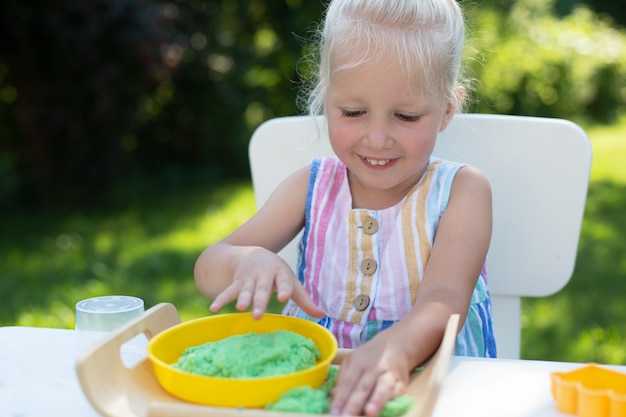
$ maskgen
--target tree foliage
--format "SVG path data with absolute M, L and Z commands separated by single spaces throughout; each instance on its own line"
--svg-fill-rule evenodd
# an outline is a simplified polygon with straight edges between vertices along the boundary
M 248 175 L 247 144 L 252 131 L 267 118 L 298 113 L 296 98 L 306 66 L 300 59 L 310 51 L 310 32 L 321 16 L 324 2 L 297 0 L 100 0 L 2 1 L 0 9 L 0 208 L 23 207 L 27 204 L 65 201 L 68 205 L 97 198 L 109 184 L 130 178 L 156 176 L 164 183 L 176 185 L 183 181 L 216 181 L 222 178 Z M 606 17 L 569 0 L 498 0 L 491 2 L 461 2 L 467 12 L 471 38 L 476 38 L 469 50 L 471 73 L 476 78 L 474 111 L 610 120 L 623 112 L 626 93 L 625 34 Z
M 546 0 L 525 0 L 516 2 L 504 12 L 496 9 L 488 10 L 473 9 L 470 13 L 472 35 L 475 39 L 472 64 L 473 72 L 477 79 L 477 111 L 555 117 L 602 122 L 614 120 L 623 112 L 626 101 L 626 34 L 612 26 L 608 20 L 600 18 L 584 5 L 578 5 L 566 16 L 559 18 L 553 13 L 554 1 Z
M 63 198 L 67 192 L 95 193 L 130 162 L 124 148 L 124 136 L 133 125 L 137 108 L 162 82 L 162 62 L 159 47 L 166 34 L 164 27 L 158 20 L 153 6 L 142 1 L 110 0 L 30 2 L 7 0 L 0 5 L 0 121 L 0 198 L 15 197 L 20 191 L 39 200 Z

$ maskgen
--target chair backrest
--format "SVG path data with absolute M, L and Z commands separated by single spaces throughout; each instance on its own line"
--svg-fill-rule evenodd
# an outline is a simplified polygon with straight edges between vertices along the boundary
M 588 186 L 592 156 L 590 143 L 584 131 L 574 123 L 559 119 L 500 115 L 458 114 L 438 139 L 433 155 L 446 159 L 470 164 L 485 172 L 491 184 L 493 196 L 493 233 L 487 259 L 488 278 L 493 305 L 493 314 L 499 358 L 518 358 L 520 354 L 521 330 L 521 297 L 543 297 L 553 294 L 565 286 L 573 272 Z M 333 153 L 328 141 L 325 121 L 323 117 L 295 116 L 268 120 L 256 130 L 248 147 L 254 191 L 258 207 L 262 205 L 276 186 L 291 173 L 310 162 L 311 158 Z M 296 239 L 280 253 L 295 269 L 296 259 Z

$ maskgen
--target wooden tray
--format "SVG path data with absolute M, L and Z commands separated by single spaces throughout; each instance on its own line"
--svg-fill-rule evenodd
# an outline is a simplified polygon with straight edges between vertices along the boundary
M 236 409 L 206 406 L 189 403 L 172 396 L 161 388 L 154 374 L 152 365 L 147 358 L 132 368 L 125 366 L 120 355 L 120 349 L 125 342 L 142 333 L 149 339 L 165 329 L 180 323 L 176 308 L 170 303 L 162 303 L 153 307 L 81 354 L 77 361 L 76 368 L 79 381 L 87 399 L 98 413 L 106 417 L 171 417 L 175 416 L 196 417 L 299 417 L 314 416 L 308 414 L 276 412 L 259 409 Z M 453 352 L 458 326 L 459 315 L 451 315 L 442 342 L 436 353 L 426 365 L 424 371 L 416 375 L 407 388 L 407 394 L 413 396 L 416 400 L 415 406 L 404 415 L 408 417 L 427 417 L 431 416 L 443 378 L 447 374 L 450 358 Z M 350 351 L 341 349 L 333 363 L 338 364 Z

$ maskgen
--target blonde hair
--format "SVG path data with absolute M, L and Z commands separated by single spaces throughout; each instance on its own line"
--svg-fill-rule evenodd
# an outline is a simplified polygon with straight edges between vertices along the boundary
M 315 73 L 314 81 L 305 103 L 309 113 L 316 116 L 323 113 L 325 100 L 331 76 L 336 73 L 378 59 L 384 51 L 394 50 L 415 88 L 421 89 L 434 97 L 438 95 L 458 108 L 462 106 L 463 94 L 459 94 L 461 66 L 465 40 L 465 24 L 461 10 L 455 0 L 332 0 L 327 8 L 323 27 L 317 32 L 317 62 L 313 66 Z M 344 65 L 333 67 L 339 57 Z M 357 43 L 367 48 L 354 48 Z

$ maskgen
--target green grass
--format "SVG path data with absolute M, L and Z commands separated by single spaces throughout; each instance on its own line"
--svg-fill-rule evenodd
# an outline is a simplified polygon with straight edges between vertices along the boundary
M 565 288 L 553 296 L 537 299 L 524 299 L 522 303 L 522 357 L 530 359 L 562 360 L 582 362 L 592 361 L 601 363 L 626 364 L 626 303 L 624 299 L 626 288 L 626 169 L 623 160 L 626 155 L 626 120 L 616 125 L 587 128 L 587 132 L 591 140 L 594 157 L 592 167 L 590 184 L 579 244 L 577 260 L 573 276 Z
M 67 211 L 4 215 L 0 220 L 0 325 L 20 325 L 70 328 L 74 327 L 74 304 L 81 299 L 98 295 L 119 294 L 135 295 L 144 299 L 148 307 L 164 301 L 176 304 L 183 321 L 207 315 L 209 301 L 199 294 L 193 281 L 193 266 L 200 252 L 243 222 L 256 210 L 250 183 L 236 183 L 204 188 L 198 186 L 158 189 L 127 187 L 118 191 L 108 204 L 97 209 L 77 208 Z M 626 120 L 616 125 L 587 128 L 594 152 L 592 175 L 574 275 L 566 287 L 554 296 L 538 299 L 524 299 L 522 305 L 522 358 L 626 364 L 626 301 L 626 168 L 622 161 L 626 153 Z M 271 310 L 279 310 L 276 302 Z
M 251 188 L 248 183 L 226 185 L 213 189 L 190 188 L 181 190 L 143 191 L 133 195 L 128 192 L 121 193 L 118 198 L 124 204 L 113 204 L 109 207 L 86 211 L 80 210 L 59 213 L 17 214 L 0 219 L 0 265 L 2 265 L 0 285 L 0 325 L 25 325 L 70 328 L 74 327 L 74 305 L 81 299 L 100 295 L 115 294 L 135 295 L 144 299 L 147 307 L 165 301 L 176 304 L 183 321 L 208 314 L 208 301 L 198 293 L 193 280 L 193 267 L 198 254 L 208 245 L 223 236 L 247 219 L 255 210 Z

